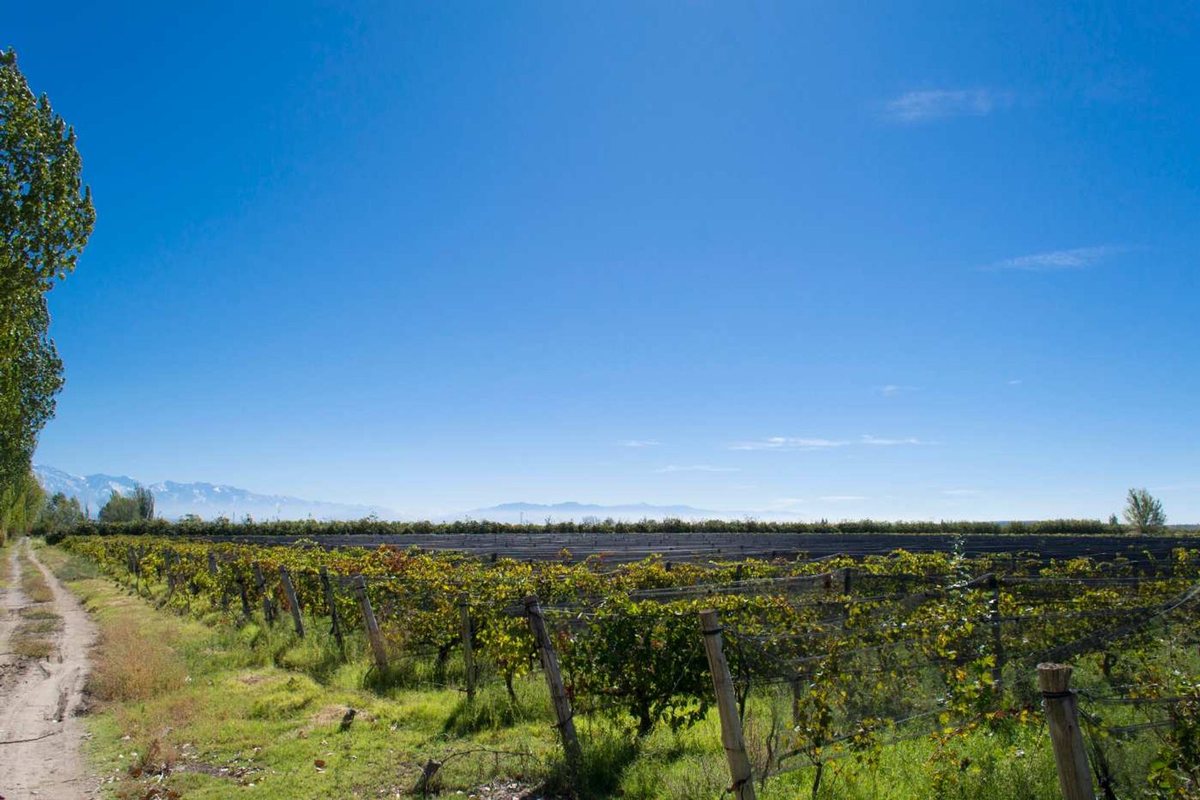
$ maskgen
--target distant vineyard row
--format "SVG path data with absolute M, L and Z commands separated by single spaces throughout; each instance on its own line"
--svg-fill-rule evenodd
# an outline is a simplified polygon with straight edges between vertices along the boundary
M 517 524 L 478 520 L 468 520 L 440 523 L 425 521 L 397 522 L 366 518 L 352 521 L 267 521 L 215 519 L 210 521 L 188 520 L 173 522 L 159 519 L 117 523 L 84 522 L 71 532 L 77 535 L 177 535 L 226 537 L 235 536 L 329 536 L 352 535 L 385 536 L 442 534 L 602 533 L 838 533 L 849 534 L 882 533 L 915 534 L 920 533 L 989 535 L 1079 535 L 1120 533 L 1122 528 L 1099 520 L 1083 519 L 1062 519 L 1026 522 L 984 522 L 962 521 L 893 522 L 872 520 L 801 522 L 762 521 L 753 519 L 692 521 L 677 519 L 627 521 L 607 520 L 585 523 L 573 521 Z

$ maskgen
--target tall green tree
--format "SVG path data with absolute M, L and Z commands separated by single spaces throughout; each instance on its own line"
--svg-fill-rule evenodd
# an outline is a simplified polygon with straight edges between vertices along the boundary
M 18 65 L 14 51 L 0 52 L 0 491 L 0 501 L 15 502 L 29 476 L 31 459 L 40 432 L 55 411 L 55 397 L 63 384 L 62 365 L 49 332 L 50 322 L 45 294 L 74 268 L 93 228 L 95 216 L 89 190 L 82 183 L 82 166 L 74 131 L 54 112 L 46 96 L 35 97 Z
M 113 490 L 107 502 L 100 510 L 98 519 L 102 522 L 129 522 L 152 519 L 154 514 L 154 500 L 152 492 L 148 489 L 138 485 L 130 496 L 124 496 Z
M 1166 523 L 1166 518 L 1161 502 L 1155 498 L 1145 489 L 1135 489 L 1131 488 L 1127 495 L 1127 504 L 1123 515 L 1127 523 L 1139 533 L 1145 533 L 1154 532 L 1162 528 Z
M 29 532 L 39 514 L 44 498 L 44 492 L 32 472 L 26 471 L 19 480 L 0 486 L 0 544 L 4 543 L 10 535 L 23 535 Z
M 40 535 L 47 535 L 67 532 L 84 521 L 85 517 L 83 510 L 77 498 L 67 496 L 59 491 L 46 501 L 33 527 L 33 533 Z

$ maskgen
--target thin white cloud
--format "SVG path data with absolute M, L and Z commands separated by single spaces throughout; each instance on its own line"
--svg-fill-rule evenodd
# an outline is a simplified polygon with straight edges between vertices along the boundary
M 823 496 L 818 499 L 827 502 L 850 502 L 867 500 L 868 498 L 864 496 L 854 495 L 831 495 L 829 496 Z
M 713 465 L 696 464 L 698 465 L 670 465 L 653 470 L 657 473 L 703 472 L 711 473 L 723 473 L 736 472 L 741 471 L 737 468 L 712 466 Z
M 630 439 L 617 442 L 618 446 L 630 448 L 642 448 L 658 446 L 662 443 L 656 440 L 650 440 Z
M 1007 384 L 1011 386 L 1015 386 L 1023 384 L 1023 379 L 1012 379 L 1007 381 Z
M 1126 249 L 1120 246 L 1110 245 L 1102 245 L 1041 252 L 1007 259 L 992 263 L 989 268 L 995 270 L 1038 271 L 1076 270 L 1090 267 Z
M 927 443 L 915 437 L 897 438 L 883 438 L 865 434 L 859 439 L 862 444 L 874 446 L 922 445 Z
M 893 397 L 910 392 L 915 391 L 916 387 L 912 386 L 895 384 L 889 384 L 878 387 L 876 391 L 881 395 L 885 397 Z
M 1009 92 L 983 88 L 952 90 L 926 90 L 906 92 L 887 102 L 884 111 L 886 117 L 897 122 L 913 124 L 957 117 L 982 117 L 1012 105 L 1013 95 Z
M 729 449 L 746 451 L 767 450 L 810 450 L 840 447 L 850 443 L 845 441 L 815 438 L 786 437 L 776 436 L 758 440 L 740 442 L 730 445 Z
M 959 489 L 947 489 L 942 491 L 942 494 L 951 497 L 965 497 L 974 496 L 980 494 L 980 490 L 976 489 L 963 488 Z

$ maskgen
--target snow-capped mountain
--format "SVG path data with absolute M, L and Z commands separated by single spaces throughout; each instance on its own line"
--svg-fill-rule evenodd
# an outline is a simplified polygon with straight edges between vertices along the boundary
M 751 517 L 762 520 L 794 520 L 798 516 L 785 512 L 758 511 L 754 512 L 730 511 L 719 512 L 682 505 L 658 505 L 643 503 L 608 505 L 568 502 L 546 504 L 515 502 L 471 510 L 462 514 L 445 517 L 446 521 L 470 519 L 510 523 L 527 523 L 540 524 L 548 519 L 554 522 L 584 522 L 611 519 L 622 521 L 636 521 L 646 519 L 679 519 L 689 521 Z
M 380 507 L 315 501 L 286 496 L 257 494 L 237 487 L 200 482 L 184 483 L 165 481 L 146 485 L 154 495 L 156 515 L 169 519 L 176 519 L 186 514 L 195 514 L 207 520 L 222 516 L 238 521 L 248 515 L 258 520 L 283 519 L 358 519 L 373 515 L 385 518 L 394 516 L 389 510 Z M 44 465 L 35 465 L 34 471 L 44 489 L 51 494 L 59 492 L 75 498 L 95 516 L 114 490 L 123 495 L 132 494 L 138 482 L 129 477 L 100 474 L 78 476 Z

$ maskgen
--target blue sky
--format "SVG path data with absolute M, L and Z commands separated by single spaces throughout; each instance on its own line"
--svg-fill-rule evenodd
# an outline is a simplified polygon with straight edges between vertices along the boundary
M 207 480 L 325 500 L 376 503 L 418 516 L 515 500 L 684 503 L 719 510 L 785 509 L 810 518 L 1010 518 L 1108 515 L 1133 485 L 1159 493 L 1172 521 L 1200 521 L 1200 306 L 1196 274 L 1200 210 L 1200 18 L 1194 3 L 1052 4 L 405 3 L 278 4 L 8 4 L 0 14 L 0 44 L 14 46 L 28 78 L 76 128 L 98 211 L 97 229 L 76 273 L 51 294 L 55 336 L 67 366 L 67 385 L 36 460 L 75 472 L 118 472 L 149 480 Z

